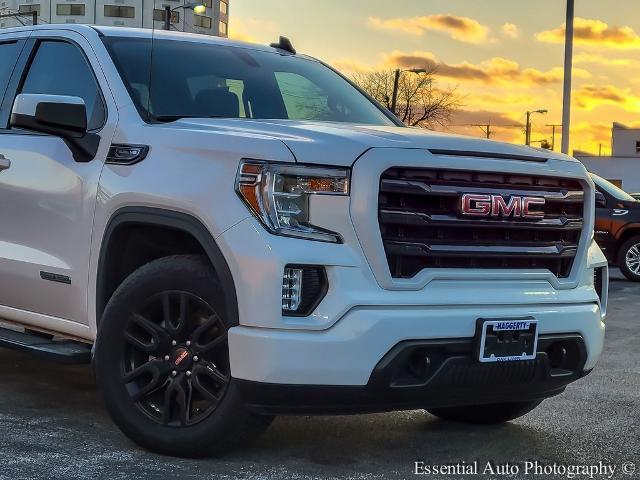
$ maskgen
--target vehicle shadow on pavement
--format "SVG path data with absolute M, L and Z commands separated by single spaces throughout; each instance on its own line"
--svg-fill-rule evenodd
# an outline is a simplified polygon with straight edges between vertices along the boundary
M 379 472 L 381 464 L 402 466 L 397 475 L 409 475 L 413 470 L 415 461 L 422 460 L 437 464 L 480 461 L 506 462 L 514 458 L 521 459 L 523 449 L 531 453 L 543 448 L 553 450 L 563 445 L 548 445 L 552 439 L 542 437 L 529 427 L 516 423 L 497 426 L 470 426 L 442 421 L 422 411 L 411 411 L 368 415 L 312 417 L 278 417 L 264 435 L 241 451 L 227 453 L 221 457 L 196 461 L 200 471 L 220 472 L 220 467 L 232 470 L 250 468 L 269 470 L 277 477 L 277 466 L 311 475 L 319 469 L 327 475 L 340 476 L 357 472 Z M 0 449 L 6 455 L 12 447 L 39 454 L 44 468 L 48 458 L 71 454 L 66 443 L 69 438 L 75 439 L 75 455 L 82 455 L 78 449 L 89 449 L 101 452 L 99 457 L 91 456 L 94 467 L 111 468 L 115 457 L 128 463 L 132 461 L 137 473 L 152 475 L 158 469 L 170 466 L 172 470 L 190 465 L 193 461 L 160 456 L 142 450 L 124 437 L 110 421 L 97 390 L 91 370 L 88 366 L 64 366 L 46 363 L 23 353 L 0 349 L 0 362 L 5 367 L 0 383 L 0 423 L 5 435 L 5 443 Z M 143 465 L 136 460 L 146 459 Z

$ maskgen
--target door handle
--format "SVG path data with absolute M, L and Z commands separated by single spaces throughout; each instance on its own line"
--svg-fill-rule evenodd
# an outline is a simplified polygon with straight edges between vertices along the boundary
M 5 155 L 0 154 L 0 171 L 2 171 L 10 168 L 11 166 L 11 161 L 5 157 L 3 156 Z

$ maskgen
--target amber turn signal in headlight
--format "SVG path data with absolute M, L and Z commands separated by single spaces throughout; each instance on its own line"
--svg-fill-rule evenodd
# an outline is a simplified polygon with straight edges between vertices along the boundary
M 310 223 L 309 212 L 309 199 L 311 195 L 349 195 L 349 169 L 305 166 L 252 161 L 243 161 L 240 165 L 236 182 L 236 191 L 270 232 L 276 234 L 337 243 L 341 241 L 340 235 Z

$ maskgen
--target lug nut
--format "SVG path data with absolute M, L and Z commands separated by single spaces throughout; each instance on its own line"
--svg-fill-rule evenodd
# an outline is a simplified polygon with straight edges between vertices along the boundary
M 197 355 L 193 357 L 193 361 L 195 362 L 199 361 L 199 357 Z
M 188 339 L 186 342 L 186 345 L 187 347 L 191 345 L 191 343 Z
M 188 370 L 186 372 L 186 376 L 189 377 L 191 376 L 192 372 Z
M 171 341 L 172 346 L 176 346 L 177 345 L 177 341 L 176 340 L 172 340 L 172 343 Z
M 164 358 L 165 361 L 169 361 L 170 360 L 170 356 L 169 355 L 165 355 Z
M 175 377 L 177 375 L 177 371 L 175 370 L 174 369 L 171 373 L 171 375 Z

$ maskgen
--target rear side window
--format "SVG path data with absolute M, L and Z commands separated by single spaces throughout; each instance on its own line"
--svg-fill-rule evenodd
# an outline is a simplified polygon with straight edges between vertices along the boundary
M 105 110 L 100 91 L 92 71 L 83 53 L 74 45 L 66 42 L 54 41 L 44 41 L 39 46 L 35 56 L 30 66 L 20 93 L 76 96 L 84 100 L 87 110 L 88 126 L 89 130 L 94 130 L 103 126 L 105 119 Z
M 12 42 L 0 43 L 0 101 L 1 101 L 7 88 L 8 84 L 10 78 L 18 56 L 19 55 L 18 42 Z

